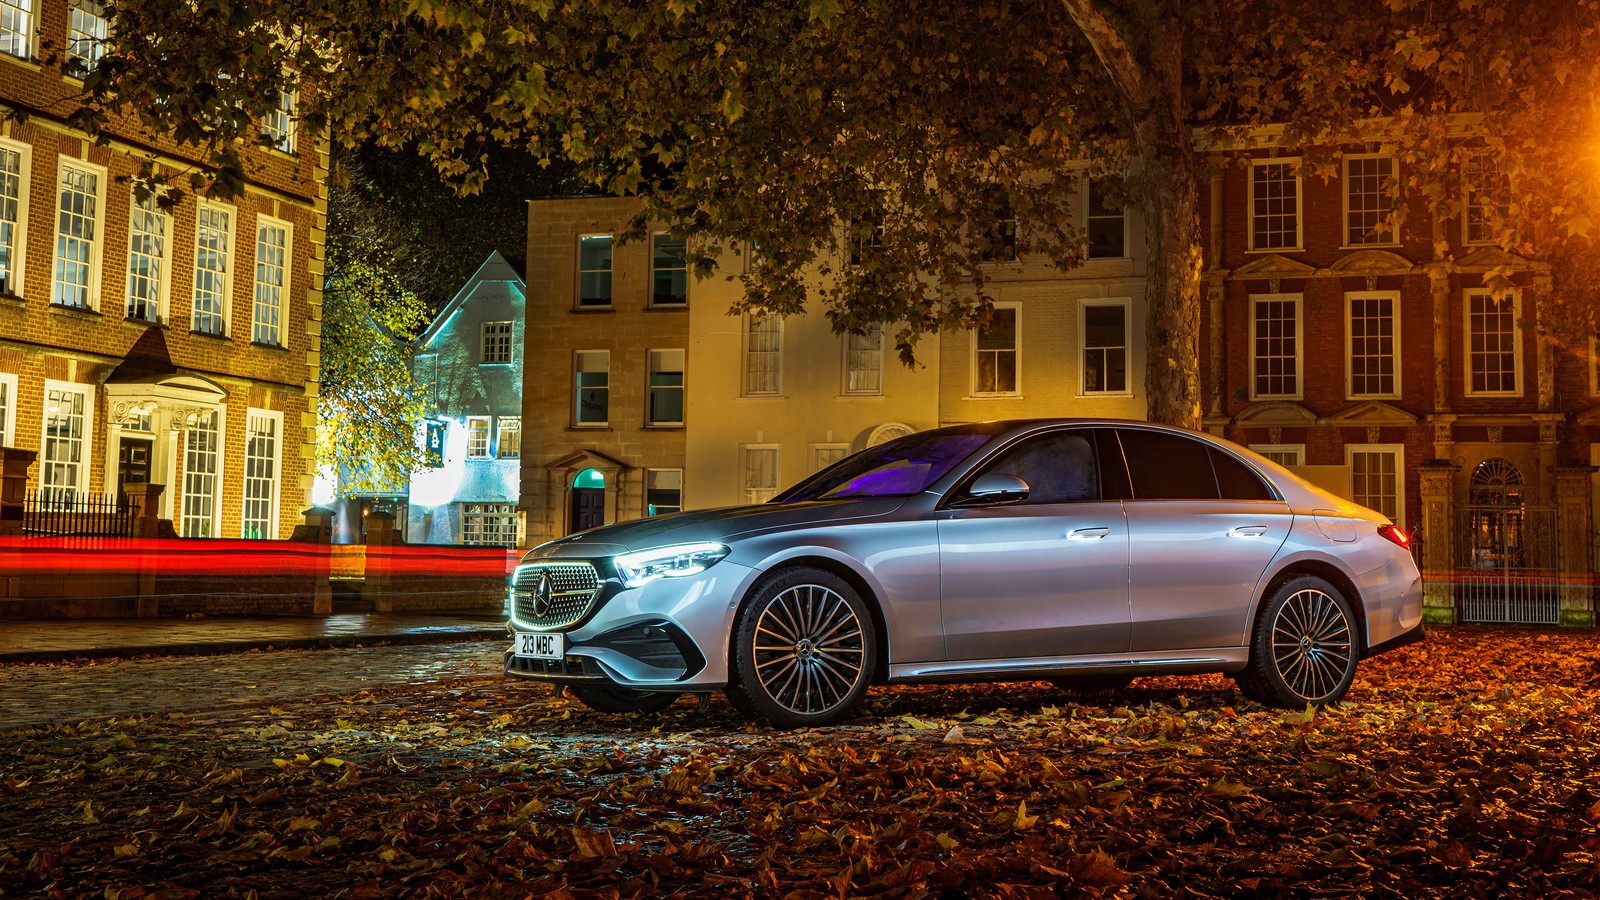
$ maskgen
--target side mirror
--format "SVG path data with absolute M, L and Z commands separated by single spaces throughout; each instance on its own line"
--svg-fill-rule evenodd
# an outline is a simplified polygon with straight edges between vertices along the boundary
M 1026 498 L 1030 491 L 1029 485 L 1020 477 L 1007 473 L 989 473 L 976 478 L 968 488 L 965 495 L 950 505 L 958 507 L 967 507 L 997 505 L 1017 502 Z

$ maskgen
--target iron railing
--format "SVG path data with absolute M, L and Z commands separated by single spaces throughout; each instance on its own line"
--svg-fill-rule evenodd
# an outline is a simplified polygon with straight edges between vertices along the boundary
M 28 491 L 24 498 L 22 522 L 23 533 L 54 535 L 119 537 L 135 536 L 139 510 L 125 494 L 96 496 L 80 492 L 62 495 Z

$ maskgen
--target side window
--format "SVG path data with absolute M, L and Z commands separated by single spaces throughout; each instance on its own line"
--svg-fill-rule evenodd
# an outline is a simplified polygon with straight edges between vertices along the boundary
M 1274 492 L 1253 469 L 1230 455 L 1215 447 L 1209 447 L 1209 451 L 1221 498 L 1231 500 L 1277 500 Z
M 1004 451 L 983 469 L 983 474 L 1002 473 L 1018 476 L 1029 485 L 1030 491 L 1024 503 L 1032 504 L 1098 500 L 1101 496 L 1092 431 L 1080 429 L 1043 435 L 1030 438 Z
M 1217 480 L 1213 473 L 1208 446 L 1202 442 L 1180 435 L 1134 429 L 1124 429 L 1118 431 L 1131 480 L 1133 498 L 1139 500 L 1202 500 L 1219 498 Z

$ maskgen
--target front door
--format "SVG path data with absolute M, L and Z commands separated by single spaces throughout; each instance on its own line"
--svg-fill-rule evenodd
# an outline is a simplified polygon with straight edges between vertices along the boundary
M 605 509 L 605 490 L 601 488 L 581 488 L 573 487 L 571 491 L 571 531 L 576 532 L 598 527 L 604 523 Z
M 128 483 L 146 483 L 150 481 L 152 441 L 124 436 L 119 442 L 117 486 L 120 494 Z

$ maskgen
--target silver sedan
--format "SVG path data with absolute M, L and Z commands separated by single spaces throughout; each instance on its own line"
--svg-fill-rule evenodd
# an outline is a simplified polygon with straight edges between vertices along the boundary
M 915 434 L 851 455 L 761 505 L 680 513 L 591 529 L 531 549 L 516 568 L 511 587 L 507 675 L 567 685 L 588 706 L 610 712 L 661 710 L 682 693 L 722 690 L 740 710 L 784 726 L 828 725 L 852 714 L 872 684 L 1038 680 L 1101 689 L 1147 674 L 1227 672 L 1253 700 L 1294 709 L 1337 701 L 1352 683 L 1360 658 L 1421 638 L 1421 582 L 1404 532 L 1380 514 L 1321 490 L 1259 455 L 1224 440 L 1186 430 L 1116 420 L 1029 420 L 954 426 Z

